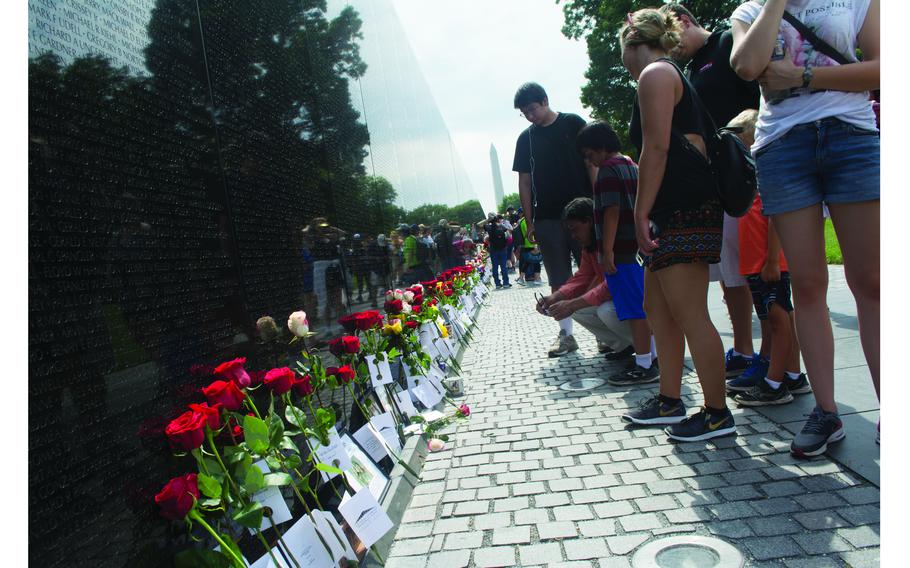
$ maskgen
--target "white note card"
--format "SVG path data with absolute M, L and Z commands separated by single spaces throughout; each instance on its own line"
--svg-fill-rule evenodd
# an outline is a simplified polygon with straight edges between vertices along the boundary
M 393 523 L 367 488 L 363 488 L 350 498 L 339 506 L 339 511 L 348 523 L 354 532 L 366 547 L 370 547 L 381 538 L 393 527 Z
M 393 381 L 391 370 L 388 360 L 376 361 L 376 355 L 367 355 L 364 360 L 367 362 L 368 370 L 374 389 L 380 390 L 382 385 L 391 384 Z
M 400 452 L 401 448 L 400 440 L 397 433 L 395 421 L 391 413 L 387 412 L 386 413 L 372 417 L 370 423 L 376 431 L 382 438 L 388 447 L 396 453 Z
M 278 487 L 271 486 L 252 495 L 253 500 L 260 503 L 271 510 L 271 522 L 264 516 L 260 527 L 260 531 L 265 531 L 273 527 L 272 522 L 276 525 L 293 519 L 292 515 Z M 265 460 L 260 460 L 252 464 L 257 467 L 265 474 L 271 473 L 270 469 Z M 248 528 L 250 534 L 256 534 L 253 529 Z
M 387 455 L 386 447 L 378 434 L 369 423 L 353 433 L 353 437 L 369 456 L 374 461 L 378 463 Z
M 335 467 L 343 471 L 347 471 L 352 465 L 335 427 L 332 427 L 329 431 L 329 446 L 322 446 L 317 438 L 309 438 L 308 442 L 313 449 L 319 462 Z M 329 479 L 337 475 L 321 472 L 324 478 Z
M 331 513 L 324 511 L 313 509 L 312 513 L 316 523 L 316 529 L 329 546 L 336 566 L 344 558 L 351 560 L 357 560 L 356 555 L 345 535 L 343 530 Z

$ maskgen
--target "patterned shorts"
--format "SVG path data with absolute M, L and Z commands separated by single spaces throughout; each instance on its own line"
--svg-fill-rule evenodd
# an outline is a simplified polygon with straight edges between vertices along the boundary
M 653 272 L 675 264 L 683 263 L 702 262 L 713 264 L 719 263 L 722 240 L 723 210 L 718 200 L 712 200 L 694 208 L 675 211 L 663 225 L 658 227 L 656 238 L 659 244 L 658 248 L 652 252 L 650 256 L 643 256 L 643 264 Z
M 790 276 L 788 272 L 784 271 L 780 273 L 780 280 L 776 282 L 766 282 L 762 280 L 760 274 L 754 274 L 746 276 L 752 297 L 755 310 L 759 320 L 766 321 L 771 306 L 776 304 L 783 308 L 788 313 L 793 311 L 791 299 L 791 291 Z

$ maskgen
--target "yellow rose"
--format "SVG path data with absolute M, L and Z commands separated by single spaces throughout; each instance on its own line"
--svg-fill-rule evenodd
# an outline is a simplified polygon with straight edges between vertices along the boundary
M 383 334 L 389 335 L 392 334 L 401 334 L 403 330 L 403 326 L 400 319 L 395 319 L 392 324 L 385 324 L 382 329 Z

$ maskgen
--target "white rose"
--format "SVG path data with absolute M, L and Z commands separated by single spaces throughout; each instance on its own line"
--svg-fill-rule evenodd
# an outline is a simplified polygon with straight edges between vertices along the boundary
M 394 292 L 394 298 L 399 300 L 403 300 L 403 291 L 400 289 L 396 289 Z
M 428 448 L 431 452 L 435 452 L 440 451 L 445 448 L 445 442 L 442 440 L 437 438 L 433 438 L 428 441 Z
M 289 316 L 288 323 L 288 328 L 292 334 L 298 337 L 305 337 L 309 331 L 309 324 L 306 313 L 303 311 L 296 311 Z
M 409 303 L 412 303 L 414 299 L 414 293 L 409 291 L 405 291 L 403 294 L 403 300 Z
M 387 300 L 392 298 L 393 296 L 394 298 L 394 292 L 391 290 L 387 290 L 385 294 Z
M 406 302 L 402 301 L 402 312 L 406 314 L 410 314 L 412 312 L 412 308 L 411 305 Z
M 414 287 L 418 287 L 422 292 L 424 290 L 424 286 L 422 284 L 418 283 L 414 285 Z

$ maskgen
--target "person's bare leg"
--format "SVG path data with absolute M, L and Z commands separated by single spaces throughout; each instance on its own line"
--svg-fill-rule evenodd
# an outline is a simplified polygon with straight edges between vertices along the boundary
M 734 350 L 746 356 L 752 356 L 754 352 L 752 333 L 752 317 L 753 307 L 751 294 L 748 286 L 728 287 L 721 283 L 725 301 L 732 326 L 734 338 Z
M 708 264 L 701 262 L 671 265 L 657 273 L 659 278 L 666 302 L 674 319 L 682 330 L 689 347 L 703 391 L 706 406 L 716 409 L 726 408 L 725 383 L 725 367 L 723 345 L 719 335 L 710 319 L 707 307 L 708 273 Z
M 791 340 L 790 335 L 791 327 L 788 313 L 776 303 L 769 307 L 768 320 L 770 324 L 772 337 L 770 351 L 771 351 L 769 367 L 767 374 L 768 379 L 779 383 L 783 381 L 791 350 Z
M 760 320 L 761 336 L 761 343 L 759 353 L 762 358 L 769 359 L 771 352 L 771 326 L 767 319 L 763 320 Z
M 860 338 L 877 396 L 879 397 L 880 359 L 880 204 L 877 200 L 851 204 L 830 204 L 829 209 L 843 254 L 846 280 L 856 300 Z
M 833 366 L 834 352 L 833 335 L 826 300 L 828 277 L 824 246 L 823 219 L 820 203 L 797 211 L 774 215 L 772 221 L 778 233 L 789 266 L 797 332 L 810 382 L 817 404 L 826 412 L 837 412 L 834 396 Z
M 787 363 L 787 372 L 797 373 L 801 373 L 800 348 L 795 325 L 795 317 L 794 312 L 791 311 L 788 316 L 791 332 L 791 345 L 790 352 Z
M 646 319 L 633 319 L 627 320 L 631 330 L 633 342 L 633 346 L 636 354 L 641 355 L 650 354 L 651 348 L 651 329 Z
M 685 345 L 685 340 L 682 330 L 675 321 L 666 302 L 658 276 L 649 269 L 645 269 L 644 308 L 647 316 L 647 320 L 653 332 L 657 349 L 660 356 L 661 371 L 659 382 L 659 392 L 668 398 L 680 399 Z

